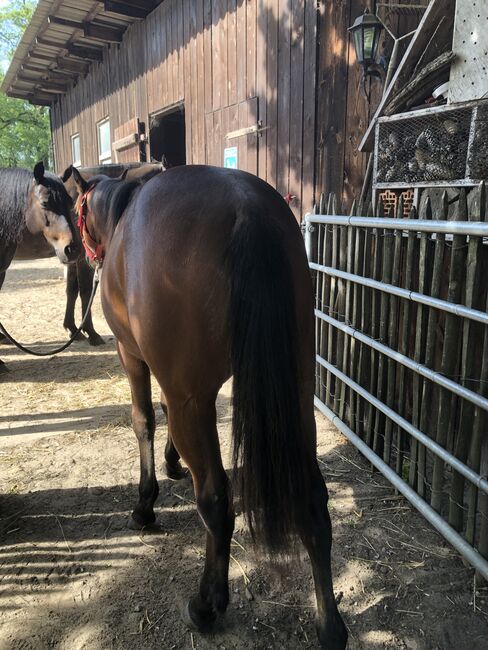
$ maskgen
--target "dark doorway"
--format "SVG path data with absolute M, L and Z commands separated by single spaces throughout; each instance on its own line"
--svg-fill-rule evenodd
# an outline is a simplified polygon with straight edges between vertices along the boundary
M 150 119 L 150 130 L 149 135 L 150 153 L 151 161 L 164 162 L 169 167 L 186 164 L 185 117 L 184 106 L 181 105 L 174 109 L 153 115 Z

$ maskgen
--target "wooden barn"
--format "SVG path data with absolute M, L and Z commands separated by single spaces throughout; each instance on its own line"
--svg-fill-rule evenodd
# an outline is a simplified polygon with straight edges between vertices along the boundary
M 363 85 L 361 67 L 357 64 L 348 29 L 365 8 L 365 2 L 355 0 L 107 0 L 40 0 L 1 87 L 9 95 L 50 107 L 55 167 L 59 173 L 71 163 L 86 166 L 100 163 L 161 160 L 163 155 L 170 164 L 193 163 L 233 166 L 258 174 L 289 198 L 297 218 L 312 209 L 315 198 L 323 191 L 336 191 L 347 205 L 360 193 L 369 155 L 357 150 L 382 93 L 382 82 L 371 77 Z M 372 6 L 397 39 L 414 29 L 422 19 L 428 0 L 386 1 Z M 383 31 L 382 51 L 385 68 L 394 43 Z

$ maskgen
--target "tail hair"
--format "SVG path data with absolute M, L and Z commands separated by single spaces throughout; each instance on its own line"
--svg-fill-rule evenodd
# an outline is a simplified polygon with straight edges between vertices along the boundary
M 233 374 L 233 429 L 235 474 L 239 476 L 242 507 L 254 540 L 263 544 L 272 553 L 285 553 L 292 547 L 298 533 L 306 526 L 310 487 L 309 467 L 302 430 L 299 391 L 298 332 L 292 271 L 284 249 L 279 221 L 265 213 L 263 207 L 246 206 L 237 217 L 230 247 L 231 299 L 230 303 L 231 359 Z

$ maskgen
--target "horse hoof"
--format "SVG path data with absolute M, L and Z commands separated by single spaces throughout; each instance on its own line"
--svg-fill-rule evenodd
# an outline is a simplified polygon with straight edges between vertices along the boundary
M 188 470 L 183 469 L 179 463 L 177 465 L 169 466 L 166 462 L 166 474 L 167 478 L 173 481 L 179 481 L 185 479 L 189 474 Z
M 347 627 L 338 613 L 335 617 L 331 617 L 327 622 L 325 626 L 317 625 L 317 634 L 321 648 L 325 650 L 345 650 L 347 645 L 348 635 Z
M 74 338 L 75 341 L 85 341 L 86 339 L 82 332 L 78 332 Z M 73 334 L 72 332 L 70 336 L 74 335 Z
M 142 531 L 142 530 L 150 532 L 156 532 L 161 530 L 161 526 L 159 521 L 155 518 L 153 522 L 143 522 L 141 518 L 131 515 L 128 519 L 127 523 L 127 527 L 132 530 L 138 531 Z
M 90 345 L 93 346 L 98 346 L 105 345 L 105 341 L 104 340 L 101 336 L 95 333 L 96 334 L 93 334 L 89 335 L 88 340 Z
M 204 633 L 210 631 L 216 619 L 216 615 L 209 609 L 205 608 L 205 611 L 197 611 L 195 607 L 192 606 L 192 599 L 189 599 L 183 608 L 182 613 L 182 619 L 189 629 L 197 632 Z

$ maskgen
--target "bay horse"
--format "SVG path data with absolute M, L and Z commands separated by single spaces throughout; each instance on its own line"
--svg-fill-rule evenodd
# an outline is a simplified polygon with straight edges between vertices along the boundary
M 33 172 L 25 169 L 13 168 L 0 168 L 0 290 L 3 284 L 6 272 L 15 256 L 19 259 L 32 259 L 50 257 L 55 253 L 62 264 L 74 262 L 79 256 L 82 250 L 79 235 L 70 217 L 72 202 L 60 178 L 45 171 L 43 163 L 39 162 L 35 166 Z M 0 373 L 7 371 L 5 363 L 0 360 Z
M 154 456 L 155 417 L 151 397 L 151 373 L 160 385 L 162 402 L 167 406 L 169 438 L 164 455 L 168 469 L 179 472 L 181 457 L 191 471 L 198 511 L 206 527 L 206 560 L 199 588 L 186 604 L 183 617 L 190 626 L 204 632 L 227 607 L 230 544 L 234 526 L 233 492 L 222 463 L 216 424 L 216 397 L 223 383 L 233 375 L 233 415 L 234 469 L 239 478 L 242 507 L 255 542 L 262 542 L 269 553 L 286 554 L 300 536 L 311 559 L 317 602 L 317 633 L 322 648 L 343 650 L 348 634 L 334 599 L 330 559 L 332 538 L 327 489 L 316 459 L 316 431 L 314 415 L 314 304 L 312 284 L 300 228 L 285 201 L 273 188 L 257 177 L 241 171 L 203 166 L 174 167 L 143 184 L 98 175 L 87 182 L 75 168 L 72 172 L 80 194 L 77 204 L 83 243 L 102 266 L 101 299 L 105 317 L 116 338 L 119 357 L 126 372 L 131 390 L 133 427 L 140 449 L 139 499 L 131 515 L 130 525 L 139 529 L 155 522 L 154 504 L 158 494 Z
M 78 330 L 75 321 L 75 306 L 78 295 L 80 298 L 82 315 L 86 313 L 92 289 L 93 277 L 93 270 L 87 262 L 84 256 L 80 256 L 73 265 L 69 265 L 66 270 L 66 295 L 67 299 L 63 327 L 72 335 Z M 110 177 L 118 177 L 125 173 L 128 180 L 137 180 L 145 182 L 163 170 L 162 165 L 150 163 L 127 163 L 123 164 L 110 164 L 91 167 L 77 168 L 85 180 L 100 173 Z M 104 344 L 103 338 L 97 333 L 93 324 L 91 313 L 89 313 L 83 328 L 83 333 L 79 333 L 77 338 L 83 340 L 86 336 L 90 345 L 95 346 Z M 68 166 L 61 177 L 74 206 L 78 197 L 78 190 L 72 174 L 72 166 Z M 76 220 L 75 214 L 72 220 Z

